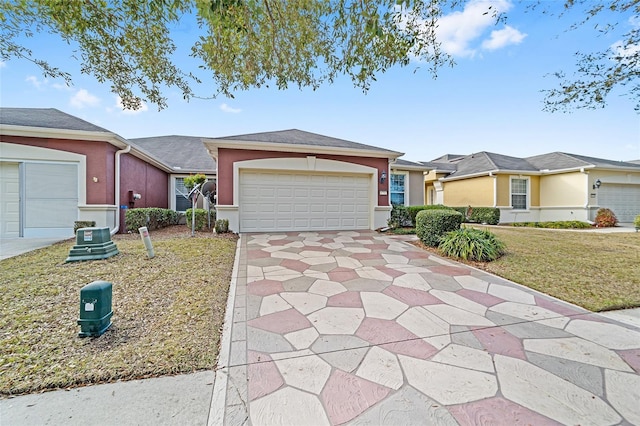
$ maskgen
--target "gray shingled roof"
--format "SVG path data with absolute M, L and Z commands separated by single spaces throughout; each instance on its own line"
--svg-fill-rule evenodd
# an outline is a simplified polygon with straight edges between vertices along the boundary
M 528 161 L 536 166 L 540 170 L 558 170 L 591 166 L 602 168 L 634 168 L 638 166 L 632 162 L 616 161 L 560 152 L 555 152 L 527 158 Z
M 179 173 L 179 171 L 192 172 L 211 172 L 215 171 L 217 167 L 215 162 L 204 145 L 201 137 L 173 135 L 169 136 L 165 136 L 129 139 L 130 142 L 167 164 Z
M 427 170 L 430 168 L 421 163 L 415 162 L 414 162 L 402 159 L 396 159 L 392 165 L 393 166 L 398 168 L 407 167 L 405 168 L 420 169 Z
M 538 169 L 524 159 L 488 152 L 479 152 L 465 157 L 456 164 L 456 171 L 452 172 L 448 177 L 457 177 L 476 174 L 486 172 L 499 170 L 522 171 L 538 171 Z
M 108 130 L 90 123 L 74 116 L 65 113 L 59 110 L 51 108 L 8 108 L 4 107 L 0 109 L 0 124 L 33 127 L 85 131 L 113 133 Z
M 396 152 L 382 148 L 345 140 L 294 129 L 280 131 L 248 134 L 216 138 L 212 140 L 232 140 L 252 142 L 275 143 L 297 145 L 303 145 L 323 147 L 332 147 L 383 152 L 396 154 Z

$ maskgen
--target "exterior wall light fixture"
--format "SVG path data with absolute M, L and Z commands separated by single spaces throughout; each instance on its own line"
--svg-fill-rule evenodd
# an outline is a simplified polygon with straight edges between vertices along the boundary
M 380 176 L 380 183 L 383 184 L 385 183 L 387 176 L 386 172 L 383 170 Z
M 602 183 L 600 180 L 601 179 L 597 179 L 594 184 L 593 187 L 593 189 L 597 189 L 600 188 L 600 187 Z

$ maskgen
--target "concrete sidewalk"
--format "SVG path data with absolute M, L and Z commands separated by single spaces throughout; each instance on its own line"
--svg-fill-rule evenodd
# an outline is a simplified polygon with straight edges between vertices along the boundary
M 0 260 L 2 260 L 13 257 L 41 248 L 47 247 L 58 242 L 67 240 L 74 237 L 62 238 L 57 237 L 53 238 L 4 238 L 0 239 Z
M 211 370 L 192 374 L 98 385 L 22 396 L 0 400 L 0 425 L 12 426 L 57 425 L 74 426 L 99 425 L 103 426 L 140 425 L 207 425 L 213 388 L 214 374 Z

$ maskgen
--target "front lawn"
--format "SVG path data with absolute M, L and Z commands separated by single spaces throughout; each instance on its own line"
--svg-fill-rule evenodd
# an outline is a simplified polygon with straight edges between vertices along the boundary
M 73 245 L 71 240 L 0 262 L 0 395 L 33 392 L 46 389 L 127 379 L 131 379 L 212 369 L 215 364 L 237 240 L 233 235 L 218 237 L 209 232 L 198 233 L 194 238 L 186 226 L 178 226 L 151 232 L 156 257 L 149 260 L 139 235 L 120 235 L 113 238 L 121 254 L 108 259 L 88 262 L 63 263 Z M 78 338 L 79 290 L 94 279 L 113 282 L 113 326 L 99 338 Z
M 640 307 L 640 233 L 602 233 L 579 231 L 552 231 L 527 228 L 491 227 L 475 226 L 480 229 L 488 229 L 499 237 L 506 245 L 507 254 L 496 261 L 487 263 L 473 263 L 474 266 L 526 286 L 593 311 L 601 311 L 624 308 Z

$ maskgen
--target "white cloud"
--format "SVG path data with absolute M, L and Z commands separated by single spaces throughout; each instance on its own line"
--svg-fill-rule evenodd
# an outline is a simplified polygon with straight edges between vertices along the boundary
M 5 68 L 7 66 L 6 63 L 7 62 L 1 61 L 0 62 L 0 69 Z
M 476 55 L 477 51 L 473 44 L 491 27 L 495 25 L 495 14 L 503 13 L 511 9 L 512 5 L 510 1 L 504 0 L 487 1 L 482 0 L 468 2 L 462 11 L 457 11 L 441 17 L 438 21 L 437 37 L 444 51 L 452 56 L 465 57 L 472 57 Z M 507 25 L 504 29 L 492 31 L 490 38 L 482 43 L 482 47 L 489 50 L 494 50 L 512 44 L 521 42 L 526 35 Z
M 33 85 L 35 88 L 40 89 L 42 85 L 46 85 L 49 81 L 47 79 L 41 80 L 39 80 L 36 76 L 30 75 L 24 80 L 27 82 Z
M 492 31 L 489 39 L 483 41 L 482 48 L 486 50 L 495 50 L 500 49 L 509 45 L 518 44 L 522 42 L 527 35 L 512 27 L 507 25 L 504 29 Z
M 79 89 L 70 99 L 70 105 L 76 108 L 81 109 L 85 107 L 94 107 L 100 105 L 100 99 L 97 97 L 91 94 L 85 89 Z
M 221 106 L 220 104 L 220 108 L 223 112 L 230 113 L 239 113 L 243 110 L 236 108 L 234 108 L 230 106 L 225 103 L 224 102 Z
M 128 115 L 136 115 L 140 113 L 148 111 L 148 107 L 146 103 L 142 101 L 138 109 L 135 110 L 131 109 L 126 109 L 123 104 L 122 102 L 122 98 L 118 95 L 116 98 L 116 105 L 117 109 L 119 109 L 121 113 Z

